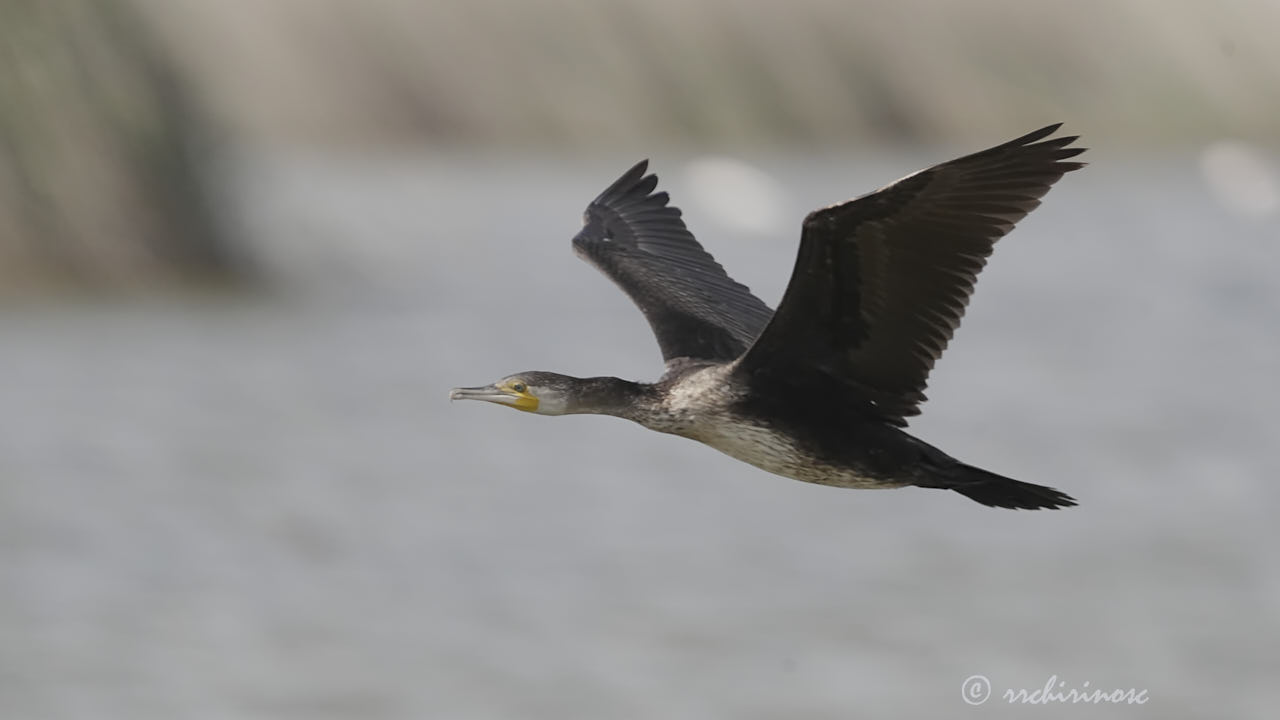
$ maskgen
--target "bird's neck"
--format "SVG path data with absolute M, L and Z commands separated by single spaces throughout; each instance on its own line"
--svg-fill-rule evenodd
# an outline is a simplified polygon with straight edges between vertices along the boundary
M 635 420 L 639 414 L 648 410 L 654 400 L 654 385 L 633 382 L 614 377 L 593 377 L 579 379 L 577 391 L 578 401 L 571 412 L 601 414 Z

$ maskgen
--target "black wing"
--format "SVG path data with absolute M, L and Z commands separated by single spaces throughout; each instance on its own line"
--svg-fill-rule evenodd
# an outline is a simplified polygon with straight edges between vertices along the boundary
M 732 280 L 718 263 L 701 246 L 684 225 L 679 208 L 668 206 L 668 194 L 654 191 L 658 178 L 645 174 L 648 160 L 638 163 L 596 198 L 584 213 L 584 228 L 573 238 L 574 252 L 597 267 L 620 287 L 645 314 L 666 361 L 681 358 L 731 361 L 746 351 L 768 322 L 773 312 L 745 286 Z
M 873 403 L 884 420 L 903 426 L 907 416 L 918 414 L 929 372 L 959 325 L 978 274 L 997 241 L 1038 204 L 1053 183 L 1084 164 L 1064 161 L 1084 151 L 1067 147 L 1076 137 L 1043 140 L 1061 125 L 1052 125 L 1007 143 L 915 173 L 873 193 L 812 213 L 805 219 L 796 267 L 774 318 L 739 366 L 750 374 L 773 368 L 793 372 L 813 368 L 851 384 Z

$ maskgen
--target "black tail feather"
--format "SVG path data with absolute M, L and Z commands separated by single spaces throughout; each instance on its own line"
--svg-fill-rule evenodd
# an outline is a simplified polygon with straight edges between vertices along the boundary
M 944 474 L 950 482 L 945 486 L 985 506 L 1015 509 L 1056 509 L 1078 505 L 1072 497 L 1054 488 L 1023 482 L 1002 476 L 971 466 L 958 463 Z

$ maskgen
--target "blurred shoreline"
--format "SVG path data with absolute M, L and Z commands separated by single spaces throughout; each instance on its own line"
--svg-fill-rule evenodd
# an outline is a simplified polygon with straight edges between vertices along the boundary
M 1249 175 L 1251 147 L 1268 154 L 1280 144 L 1280 45 L 1270 37 L 1280 24 L 1280 4 L 1255 0 L 1216 3 L 1083 0 L 1066 6 L 1005 0 L 873 2 L 696 0 L 513 2 L 509 0 L 272 0 L 268 2 L 181 0 L 108 0 L 59 3 L 13 0 L 0 13 L 0 153 L 0 297 L 201 287 L 238 289 L 262 284 L 253 240 L 238 228 L 223 161 L 279 148 L 317 155 L 441 153 L 500 165 L 503 158 L 543 156 L 548 166 L 570 156 L 693 154 L 751 155 L 866 151 L 868 144 L 910 154 L 926 145 L 973 150 L 1060 120 L 1095 150 L 1090 160 L 1201 149 L 1216 143 L 1242 141 L 1243 152 L 1221 154 L 1217 176 Z
M 437 0 L 425 4 L 398 0 L 278 0 L 268 3 L 135 0 L 167 40 L 177 60 L 237 134 L 327 145 L 426 143 L 515 146 L 544 145 L 603 147 L 635 142 L 691 142 L 719 147 L 846 144 L 866 140 L 977 141 L 1058 120 L 1100 129 L 1138 145 L 1238 137 L 1266 142 L 1280 138 L 1280 46 L 1272 37 L 1280 22 L 1280 4 L 1253 0 L 1214 3 L 1089 0 L 1070 4 L 1023 3 L 1006 0 L 909 0 L 897 4 L 803 0 L 785 4 L 728 0 L 577 1 Z

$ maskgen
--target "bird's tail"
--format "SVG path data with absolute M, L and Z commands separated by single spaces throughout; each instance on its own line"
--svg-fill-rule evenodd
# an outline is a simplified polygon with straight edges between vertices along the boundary
M 1072 497 L 1056 489 L 1015 480 L 972 466 L 957 462 L 946 470 L 942 476 L 948 481 L 945 486 L 985 506 L 1015 509 L 1053 509 L 1075 506 L 1076 502 Z

